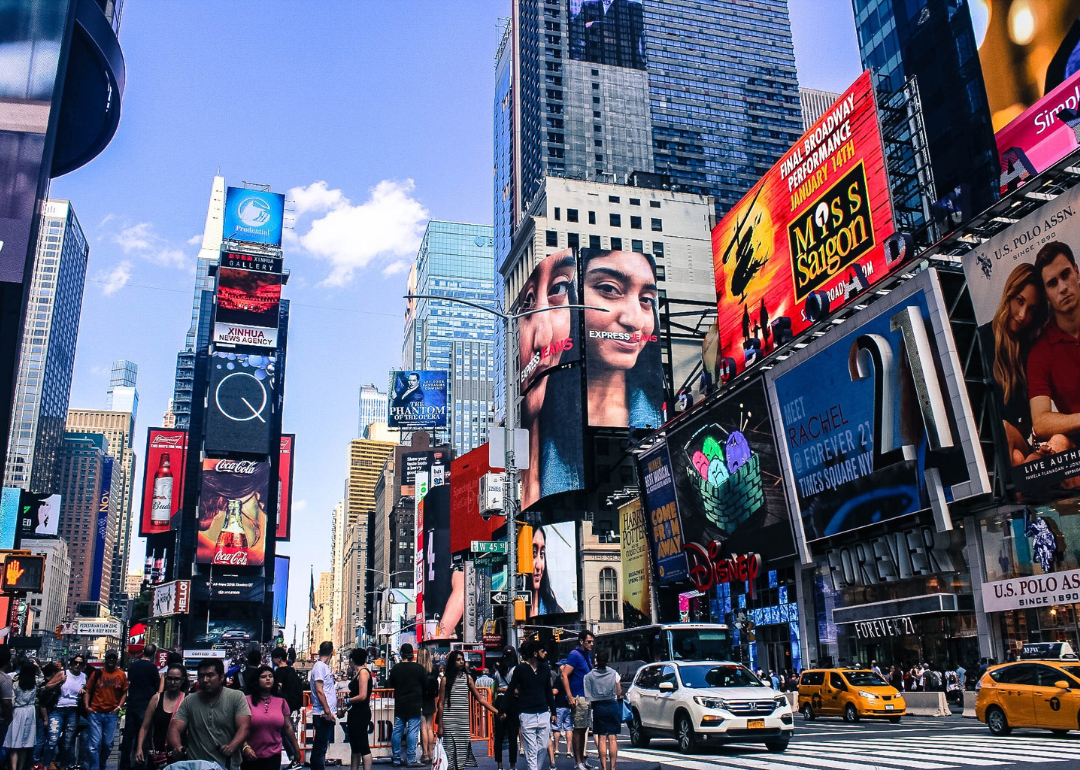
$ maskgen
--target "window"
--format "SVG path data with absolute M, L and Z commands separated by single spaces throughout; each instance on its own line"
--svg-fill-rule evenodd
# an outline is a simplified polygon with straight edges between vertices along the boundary
M 598 76 L 599 74 L 599 70 L 597 69 L 591 69 L 591 75 L 594 76 Z
M 575 222 L 575 223 L 579 221 L 578 214 L 578 210 L 568 208 L 566 214 L 567 212 L 567 222 Z
M 655 218 L 651 218 L 651 230 L 655 232 L 663 232 L 662 219 L 658 218 L 653 217 Z
M 595 158 L 597 164 L 603 163 L 605 157 L 601 154 L 597 154 L 596 153 Z M 596 170 L 600 170 L 599 166 Z
M 617 204 L 621 202 L 620 197 L 615 195 L 609 195 L 607 200 L 611 203 L 615 203 Z
M 661 265 L 656 265 L 656 274 L 657 280 L 661 281 L 666 280 L 666 272 L 665 268 Z
M 593 117 L 596 118 L 601 118 L 602 116 L 600 111 L 594 109 L 593 113 Z
M 594 225 L 596 224 L 596 216 L 594 211 L 588 211 L 588 223 Z
M 617 621 L 619 617 L 618 577 L 616 571 L 610 567 L 602 568 L 599 574 L 599 586 L 600 618 L 601 622 L 610 621 Z
M 589 235 L 589 248 L 594 249 L 602 249 L 600 235 Z
M 599 90 L 599 83 L 592 83 L 592 90 L 597 91 Z
M 579 246 L 579 235 L 576 233 L 567 233 L 567 246 L 571 248 L 575 248 Z
M 602 132 L 602 128 L 601 125 L 594 124 L 594 133 L 598 133 Z
M 594 139 L 593 142 L 594 147 L 601 148 L 603 145 L 603 140 L 601 139 Z
M 642 229 L 642 216 L 630 216 L 630 225 L 631 229 Z
M 560 220 L 560 216 L 561 212 L 559 207 L 555 207 L 554 210 L 554 217 L 556 221 Z
M 846 686 L 840 674 L 835 672 L 830 672 L 829 677 L 829 684 L 834 689 L 841 690 L 845 690 Z
M 642 253 L 644 250 L 643 241 L 638 239 L 633 239 L 631 243 L 631 250 L 637 253 Z
M 658 208 L 662 207 L 660 201 L 659 201 L 654 200 L 650 201 L 650 207 L 653 208 Z
M 653 247 L 653 253 L 658 259 L 664 257 L 664 246 L 663 242 L 654 241 L 652 245 Z
M 592 99 L 592 103 L 597 105 L 600 104 L 600 98 L 597 96 L 593 96 Z
M 552 230 L 548 230 L 546 233 L 546 245 L 554 247 L 558 245 L 558 235 L 557 231 Z
M 612 227 L 621 227 L 621 214 L 613 213 L 609 213 L 609 225 Z
M 659 683 L 670 683 L 674 689 L 678 690 L 678 683 L 674 667 L 672 666 L 664 666 L 661 670 L 659 681 Z
M 620 251 L 623 249 L 622 238 L 616 237 L 611 237 L 611 250 L 616 251 Z

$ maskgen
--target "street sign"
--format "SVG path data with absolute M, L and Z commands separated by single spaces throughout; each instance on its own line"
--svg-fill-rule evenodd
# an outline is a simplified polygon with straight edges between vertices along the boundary
M 226 658 L 226 651 L 222 649 L 185 649 L 183 652 L 185 658 L 197 659 L 218 658 Z
M 489 456 L 489 467 L 496 470 L 505 470 L 505 458 L 507 441 L 505 428 L 499 427 L 489 428 L 488 436 Z M 529 433 L 527 429 L 518 428 L 513 430 L 512 444 L 515 453 L 514 464 L 518 470 L 529 469 Z
M 119 637 L 122 632 L 122 627 L 120 621 L 102 620 L 79 620 L 76 624 L 75 634 L 85 636 L 106 636 Z
M 491 591 L 491 604 L 506 605 L 508 602 L 508 593 L 504 590 L 502 591 Z
M 509 551 L 506 541 L 477 541 L 472 541 L 470 550 L 474 553 L 481 554 L 505 554 Z

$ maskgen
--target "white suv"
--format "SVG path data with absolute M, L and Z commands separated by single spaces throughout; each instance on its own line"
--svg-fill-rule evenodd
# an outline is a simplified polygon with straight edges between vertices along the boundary
M 705 741 L 728 742 L 763 742 L 770 752 L 783 752 L 787 746 L 794 729 L 793 712 L 786 697 L 767 686 L 743 665 L 731 662 L 685 661 L 645 665 L 638 671 L 626 697 L 633 716 L 630 726 L 631 746 L 645 748 L 652 737 L 669 736 L 676 738 L 681 753 L 692 753 Z

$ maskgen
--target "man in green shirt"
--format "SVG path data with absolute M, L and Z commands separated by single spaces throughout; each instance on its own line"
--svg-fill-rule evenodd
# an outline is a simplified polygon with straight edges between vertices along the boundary
M 224 688 L 225 677 L 223 661 L 219 658 L 201 660 L 198 669 L 199 692 L 183 699 L 169 725 L 168 738 L 171 763 L 183 759 L 215 762 L 224 769 L 229 768 L 231 758 L 239 752 L 247 737 L 251 719 L 251 713 L 247 699 L 241 691 Z

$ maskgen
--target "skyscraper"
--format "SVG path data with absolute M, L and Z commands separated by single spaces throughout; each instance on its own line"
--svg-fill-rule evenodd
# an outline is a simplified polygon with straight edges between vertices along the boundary
M 494 376 L 494 344 L 496 336 L 496 318 L 492 314 L 457 303 L 439 300 L 419 299 L 412 302 L 406 319 L 402 362 L 403 368 L 443 370 L 454 376 L 447 395 L 452 443 L 456 452 L 463 453 L 485 442 L 492 404 L 492 384 Z M 492 308 L 496 307 L 492 227 L 432 220 L 428 226 L 416 259 L 414 292 L 418 294 L 444 294 Z
M 45 204 L 25 321 L 8 450 L 5 484 L 40 493 L 55 493 L 59 482 L 59 469 L 70 391 L 89 250 L 89 246 L 70 201 L 49 199 Z
M 388 401 L 387 393 L 380 390 L 374 383 L 360 386 L 359 401 L 359 412 L 358 437 L 364 439 L 371 438 L 368 433 L 370 424 L 377 422 L 387 423 Z
M 110 384 L 107 391 L 106 404 L 106 410 L 131 413 L 133 422 L 137 418 L 138 400 L 136 385 L 138 366 L 133 362 L 125 360 L 113 361 L 110 379 Z
M 808 131 L 812 126 L 832 105 L 841 94 L 806 88 L 799 88 L 799 95 L 802 113 L 804 131 Z

